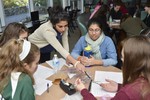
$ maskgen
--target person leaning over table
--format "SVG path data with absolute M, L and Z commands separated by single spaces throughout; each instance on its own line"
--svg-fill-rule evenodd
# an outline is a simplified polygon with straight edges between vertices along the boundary
M 88 26 L 88 33 L 84 36 L 80 37 L 80 38 L 75 45 L 71 53 L 71 54 L 75 59 L 79 60 L 82 64 L 86 66 L 93 65 L 98 65 L 105 66 L 116 65 L 117 63 L 117 55 L 114 43 L 113 43 L 112 39 L 107 36 L 104 35 L 101 23 L 99 21 L 97 18 L 93 18 L 89 20 L 88 23 L 87 28 Z M 86 46 L 88 46 L 89 45 L 92 49 L 92 53 L 93 53 L 90 58 L 88 58 L 84 56 L 80 55 L 84 50 Z
M 54 7 L 48 10 L 49 15 L 51 15 L 49 21 L 43 24 L 37 29 L 28 37 L 29 41 L 34 44 L 38 46 L 40 49 L 41 54 L 40 63 L 47 61 L 45 60 L 50 60 L 50 52 L 56 49 L 67 61 L 68 63 L 72 63 L 78 69 L 83 71 L 85 67 L 78 61 L 73 58 L 70 54 L 69 52 L 68 37 L 68 22 L 69 20 L 68 15 L 61 7 L 57 6 Z M 60 42 L 62 39 L 62 45 Z
M 4 31 L 1 37 L 0 42 L 0 47 L 1 47 L 8 41 L 13 38 L 18 39 L 26 39 L 28 36 L 28 30 L 26 26 L 22 24 L 15 22 L 11 23 L 9 23 L 4 30 Z
M 110 92 L 117 92 L 115 96 L 113 97 L 105 97 L 103 96 L 98 99 L 99 100 L 150 100 L 150 60 L 150 51 L 149 53 L 150 47 L 150 40 L 148 37 L 142 36 L 135 36 L 125 40 L 123 44 L 122 54 L 123 68 L 122 66 L 123 78 L 123 83 L 122 85 L 115 82 L 113 80 L 107 79 L 105 80 L 109 83 L 101 83 L 100 86 L 101 86 L 103 90 Z M 78 91 L 79 90 L 81 92 L 81 96 L 82 94 L 84 100 L 96 100 L 96 98 L 90 93 L 88 91 L 80 79 L 78 79 L 75 81 L 75 85 Z
M 3 100 L 35 100 L 35 95 L 33 87 L 34 81 L 33 77 L 33 73 L 36 71 L 38 62 L 40 58 L 40 52 L 39 48 L 35 45 L 30 43 L 29 41 L 23 40 L 14 39 L 10 39 L 6 44 L 4 44 L 0 51 L 0 90 L 0 95 L 1 95 L 0 99 Z

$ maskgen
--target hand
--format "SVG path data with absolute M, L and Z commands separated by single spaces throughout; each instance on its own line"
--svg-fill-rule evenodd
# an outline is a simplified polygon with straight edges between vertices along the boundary
M 116 82 L 112 80 L 107 79 L 105 80 L 109 83 L 101 83 L 100 85 L 105 91 L 112 92 L 116 92 L 118 89 L 118 83 L 116 83 Z
M 66 58 L 66 64 L 68 65 L 72 63 L 67 59 Z
M 81 79 L 77 78 L 79 79 L 76 79 L 75 84 L 76 89 L 79 91 L 83 90 L 85 87 L 86 86 L 82 83 Z
M 79 63 L 78 63 L 76 67 L 77 70 L 84 72 L 85 70 L 85 66 L 83 64 Z
M 89 66 L 89 58 L 84 56 L 82 56 L 80 62 L 85 66 Z
M 94 63 L 96 59 L 91 55 L 90 56 L 89 60 L 88 58 L 89 65 L 91 65 L 96 64 Z

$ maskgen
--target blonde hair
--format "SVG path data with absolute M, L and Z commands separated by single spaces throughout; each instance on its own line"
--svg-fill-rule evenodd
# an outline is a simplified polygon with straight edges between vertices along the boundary
M 19 55 L 22 51 L 23 40 L 12 39 L 10 40 L 4 45 L 2 47 L 0 51 L 0 94 L 2 91 L 8 83 L 9 80 L 11 75 L 11 72 L 21 72 L 26 73 L 28 74 L 25 69 L 22 61 L 20 60 Z

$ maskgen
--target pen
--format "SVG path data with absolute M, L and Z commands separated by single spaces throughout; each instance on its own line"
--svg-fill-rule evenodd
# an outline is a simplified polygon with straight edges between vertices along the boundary
M 90 77 L 86 71 L 85 72 L 86 76 L 92 81 L 93 81 L 91 77 Z
M 49 83 L 47 83 L 47 93 L 49 93 Z
M 96 81 L 93 81 L 93 80 L 85 70 L 86 77 L 87 76 L 91 81 L 92 82 L 99 85 L 100 84 Z M 100 81 L 99 80 L 99 82 L 100 82 Z
M 91 90 L 91 86 L 92 80 L 91 80 L 88 88 L 89 92 Z

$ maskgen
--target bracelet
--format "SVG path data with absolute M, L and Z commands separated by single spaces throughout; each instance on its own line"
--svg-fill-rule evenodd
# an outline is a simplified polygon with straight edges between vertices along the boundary
M 74 65 L 75 69 L 77 65 L 77 64 L 81 63 L 79 62 L 81 61 L 76 61 L 76 63 Z

